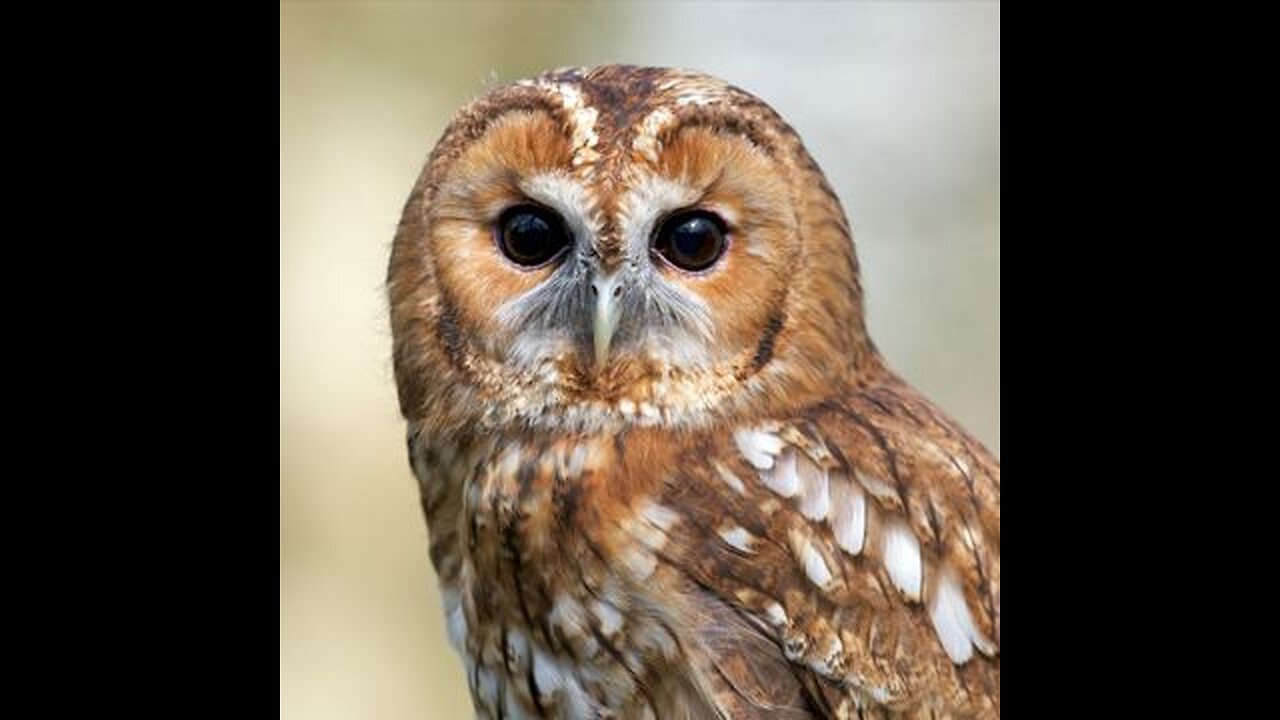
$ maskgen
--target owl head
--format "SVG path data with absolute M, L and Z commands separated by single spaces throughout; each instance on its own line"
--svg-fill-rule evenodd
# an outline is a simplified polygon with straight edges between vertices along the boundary
M 877 355 L 865 332 L 852 235 L 840 203 L 796 133 L 765 102 L 716 78 L 690 71 L 622 66 L 559 70 L 492 90 L 460 111 L 434 148 L 404 210 L 393 246 L 388 278 L 396 374 L 402 412 L 411 420 L 453 430 L 469 426 L 605 430 L 639 424 L 696 427 L 804 405 L 881 370 Z

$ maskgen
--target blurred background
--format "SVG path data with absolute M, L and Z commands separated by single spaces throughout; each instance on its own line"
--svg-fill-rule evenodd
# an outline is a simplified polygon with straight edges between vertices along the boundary
M 407 463 L 389 356 L 390 340 L 382 283 L 391 242 L 402 206 L 426 156 L 454 111 L 489 86 L 560 66 L 623 63 L 690 67 L 720 76 L 770 102 L 798 130 L 846 204 L 861 258 L 873 337 L 892 365 L 999 454 L 999 377 L 999 4 L 994 2 L 805 3 L 282 2 L 280 29 L 280 686 L 282 719 L 472 717 L 460 664 L 448 647 L 415 488 Z

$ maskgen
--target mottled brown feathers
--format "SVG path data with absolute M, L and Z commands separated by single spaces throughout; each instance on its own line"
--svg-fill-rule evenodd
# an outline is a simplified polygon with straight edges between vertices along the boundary
M 402 215 L 387 273 L 396 379 L 449 629 L 480 717 L 759 718 L 996 717 L 999 713 L 999 463 L 981 444 L 888 369 L 867 335 L 850 227 L 837 197 L 793 130 L 764 102 L 713 77 L 681 70 L 608 66 L 559 70 L 489 92 L 460 111 L 430 155 Z M 650 240 L 665 218 L 690 209 L 716 214 L 729 233 L 724 257 L 703 272 L 686 272 L 654 258 Z M 571 242 L 553 263 L 524 268 L 505 257 L 495 239 L 497 220 L 509 207 L 534 204 L 562 217 Z M 600 353 L 601 287 L 617 298 L 618 319 Z

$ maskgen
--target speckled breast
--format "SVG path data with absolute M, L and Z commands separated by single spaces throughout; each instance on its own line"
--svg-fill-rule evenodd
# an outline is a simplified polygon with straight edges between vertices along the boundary
M 420 484 L 431 541 L 431 559 L 439 575 L 450 639 L 462 656 L 477 712 L 482 717 L 689 717 L 688 682 L 672 671 L 680 666 L 680 651 L 664 607 L 652 600 L 664 533 L 677 517 L 647 498 L 642 477 L 629 477 L 620 442 L 606 435 L 569 437 L 553 440 L 514 436 L 442 444 L 410 434 L 411 460 Z

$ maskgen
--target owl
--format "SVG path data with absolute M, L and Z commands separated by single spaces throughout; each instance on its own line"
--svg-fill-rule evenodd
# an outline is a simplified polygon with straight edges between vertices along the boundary
M 396 384 L 451 642 L 460 654 L 477 716 L 485 718 L 743 718 L 998 717 L 1000 660 L 999 462 L 977 440 L 892 371 L 867 334 L 852 234 L 839 200 L 796 132 L 765 102 L 716 78 L 686 70 L 605 66 L 558 70 L 490 91 L 458 112 L 431 153 L 404 208 L 391 253 L 387 280 Z

